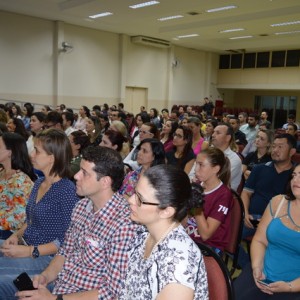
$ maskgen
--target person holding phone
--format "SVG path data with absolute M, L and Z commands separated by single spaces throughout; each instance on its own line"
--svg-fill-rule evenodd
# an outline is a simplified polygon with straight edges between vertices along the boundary
M 300 165 L 297 165 L 292 174 L 292 178 L 286 195 L 277 195 L 271 200 L 264 213 L 251 243 L 251 266 L 249 263 L 243 270 L 241 274 L 234 282 L 235 293 L 238 299 L 249 300 L 255 299 L 258 300 L 293 300 L 300 299 L 300 194 Z
M 63 131 L 55 129 L 48 129 L 37 134 L 34 140 L 34 150 L 31 155 L 32 162 L 34 167 L 42 172 L 45 176 L 36 180 L 31 192 L 26 208 L 26 220 L 22 227 L 11 235 L 7 240 L 0 244 L 0 299 L 13 299 L 16 289 L 13 284 L 13 280 L 21 273 L 25 271 L 31 276 L 42 272 L 48 265 L 60 247 L 63 243 L 65 233 L 70 223 L 72 210 L 79 199 L 77 195 L 74 183 L 69 179 L 70 175 L 70 163 L 72 155 L 71 146 L 68 138 Z

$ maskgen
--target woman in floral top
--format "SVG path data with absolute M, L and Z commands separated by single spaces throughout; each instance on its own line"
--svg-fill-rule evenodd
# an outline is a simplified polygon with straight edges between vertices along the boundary
M 25 220 L 25 208 L 33 186 L 33 182 L 36 178 L 33 169 L 28 153 L 25 139 L 21 136 L 19 134 L 7 132 L 2 134 L 0 137 L 0 161 L 2 168 L 0 171 L 0 239 L 7 239 L 12 233 L 20 228 Z
M 125 178 L 121 187 L 119 193 L 127 198 L 128 198 L 134 194 L 134 190 L 137 183 L 141 175 L 148 169 L 153 166 L 161 164 L 165 164 L 165 153 L 164 148 L 162 143 L 156 139 L 145 139 L 141 141 L 141 143 L 137 146 L 138 152 L 137 157 L 137 161 L 140 166 L 137 170 L 129 172 Z
M 208 300 L 208 285 L 204 262 L 199 248 L 189 237 L 180 223 L 186 216 L 188 209 L 198 205 L 192 202 L 191 185 L 188 177 L 184 171 L 170 165 L 158 165 L 147 170 L 139 180 L 135 190 L 135 194 L 129 198 L 132 220 L 145 225 L 148 231 L 138 233 L 129 254 L 128 267 L 126 276 L 119 300 L 183 299 L 188 300 Z

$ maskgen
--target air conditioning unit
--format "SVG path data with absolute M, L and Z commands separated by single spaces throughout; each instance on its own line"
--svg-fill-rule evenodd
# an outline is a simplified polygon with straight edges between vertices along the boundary
M 171 45 L 172 44 L 168 41 L 154 38 L 150 37 L 142 36 L 132 36 L 131 38 L 131 42 L 134 43 L 148 46 L 152 46 L 162 48 L 169 48 Z

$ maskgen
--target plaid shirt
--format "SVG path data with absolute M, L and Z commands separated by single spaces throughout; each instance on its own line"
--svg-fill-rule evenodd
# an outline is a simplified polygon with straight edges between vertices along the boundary
M 94 213 L 92 201 L 87 198 L 80 200 L 73 211 L 70 226 L 66 233 L 64 243 L 58 254 L 65 256 L 65 261 L 62 269 L 58 276 L 53 293 L 56 294 L 66 294 L 80 292 L 94 289 L 98 289 L 98 299 L 105 300 L 110 300 L 115 298 L 119 295 L 123 279 L 125 278 L 128 257 L 128 253 L 132 240 L 140 226 L 132 222 L 129 217 L 130 213 L 129 206 L 126 200 L 117 193 L 115 193 L 111 200 L 101 209 Z

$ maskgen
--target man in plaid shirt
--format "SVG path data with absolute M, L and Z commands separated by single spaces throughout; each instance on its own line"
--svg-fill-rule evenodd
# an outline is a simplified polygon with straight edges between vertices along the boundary
M 124 175 L 124 169 L 121 156 L 114 150 L 102 147 L 90 147 L 84 150 L 79 172 L 75 176 L 77 193 L 85 198 L 79 201 L 73 211 L 70 226 L 66 234 L 63 246 L 47 268 L 39 275 L 34 278 L 34 286 L 39 289 L 32 291 L 17 292 L 18 297 L 32 296 L 30 299 L 51 299 L 66 300 L 71 299 L 90 300 L 94 299 L 109 300 L 117 298 L 125 275 L 127 264 L 127 253 L 133 238 L 140 227 L 130 220 L 130 209 L 126 200 L 117 192 L 122 182 Z M 49 292 L 46 286 L 56 279 L 53 294 Z

